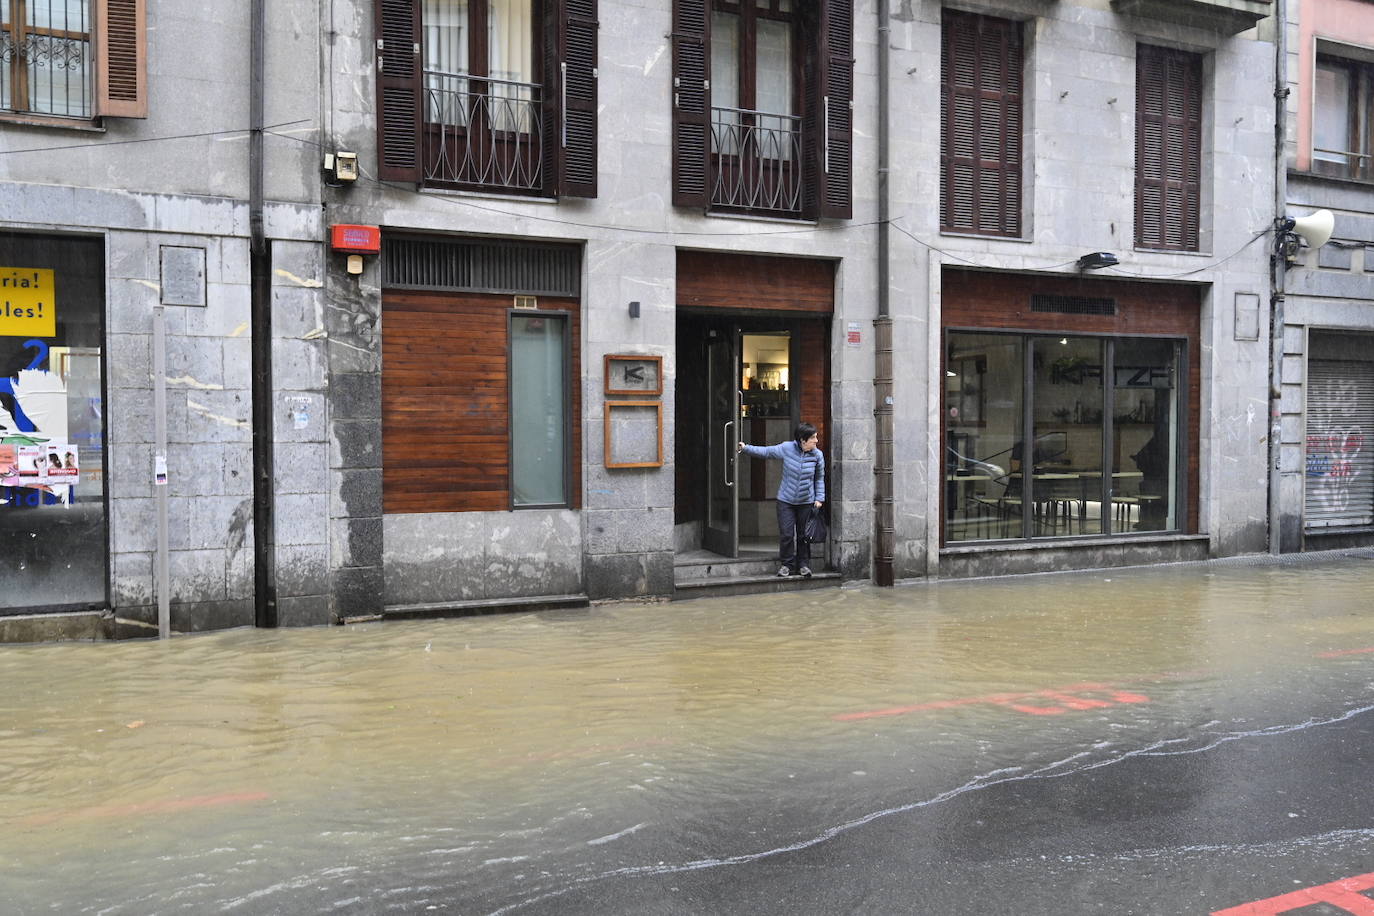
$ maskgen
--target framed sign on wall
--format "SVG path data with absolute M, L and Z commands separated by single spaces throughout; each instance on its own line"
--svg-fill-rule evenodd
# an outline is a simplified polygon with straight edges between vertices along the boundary
M 663 461 L 662 404 L 654 400 L 633 400 L 629 401 L 609 401 L 605 403 L 604 426 L 604 466 L 608 468 L 635 468 L 662 467 Z
M 662 357 L 656 356 L 606 354 L 604 367 L 605 394 L 634 396 L 661 395 L 663 387 L 662 372 Z

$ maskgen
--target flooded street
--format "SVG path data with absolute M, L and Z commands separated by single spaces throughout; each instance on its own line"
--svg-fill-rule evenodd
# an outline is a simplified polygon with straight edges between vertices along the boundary
M 912 812 L 937 817 L 973 796 L 1068 773 L 1103 774 L 1146 756 L 1198 754 L 1228 745 L 1370 721 L 1374 700 L 1374 559 L 1368 550 L 1338 554 L 914 585 L 884 591 L 868 587 L 664 604 L 619 604 L 579 611 L 291 631 L 244 630 L 155 642 L 0 646 L 0 911 L 26 913 L 556 912 L 576 899 L 603 912 L 645 912 L 616 890 L 643 880 L 660 912 L 701 912 L 700 902 L 673 904 L 671 878 L 786 860 Z

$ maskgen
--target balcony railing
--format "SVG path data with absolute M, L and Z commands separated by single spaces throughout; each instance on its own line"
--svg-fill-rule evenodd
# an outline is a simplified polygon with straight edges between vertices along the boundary
M 539 85 L 444 71 L 426 70 L 424 88 L 425 122 L 422 129 L 425 183 L 535 192 L 542 191 L 543 127 L 541 116 L 542 89 Z
M 712 108 L 712 205 L 717 208 L 797 216 L 801 212 L 802 198 L 801 117 L 730 108 Z
M 1374 180 L 1374 155 L 1349 151 L 1313 148 L 1312 167 L 1313 173 L 1334 177 L 1365 181 Z

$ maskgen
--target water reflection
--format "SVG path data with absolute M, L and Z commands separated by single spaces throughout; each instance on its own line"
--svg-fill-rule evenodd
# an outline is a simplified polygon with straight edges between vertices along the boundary
M 903 806 L 928 805 L 1008 779 L 1109 761 L 1151 746 L 1171 747 L 1355 708 L 1374 659 L 1374 624 L 1365 612 L 1374 563 L 1350 557 L 1269 565 L 1230 563 L 919 585 L 887 591 L 863 588 L 658 605 L 611 605 L 584 612 L 294 631 L 237 631 L 156 643 L 6 647 L 0 654 L 7 703 L 0 725 L 0 878 L 17 910 L 100 911 L 413 911 L 463 900 L 474 913 L 541 898 L 616 869 L 656 868 L 766 854 Z M 770 817 L 738 823 L 741 805 Z

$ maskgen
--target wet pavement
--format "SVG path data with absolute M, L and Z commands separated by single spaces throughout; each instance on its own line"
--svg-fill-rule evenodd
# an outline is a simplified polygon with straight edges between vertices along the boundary
M 1374 607 L 1374 551 L 1348 553 L 802 593 L 453 620 L 290 631 L 236 631 L 155 642 L 0 647 L 0 912 L 31 913 L 1072 913 L 1204 914 L 1374 871 Z

